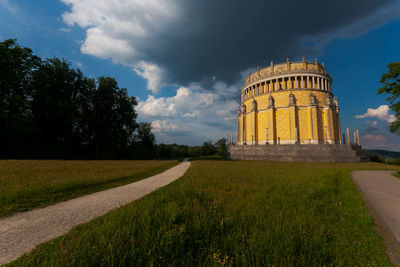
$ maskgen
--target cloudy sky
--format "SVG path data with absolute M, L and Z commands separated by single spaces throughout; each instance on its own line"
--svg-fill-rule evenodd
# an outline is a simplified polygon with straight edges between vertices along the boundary
M 388 123 L 394 120 L 384 96 L 377 96 L 380 77 L 389 62 L 400 61 L 400 2 L 396 0 L 307 0 L 303 1 L 291 0 L 276 1 L 268 0 L 196 0 L 43 0 L 39 1 L 23 0 L 0 0 L 0 39 L 17 38 L 20 45 L 30 47 L 40 57 L 64 57 L 90 77 L 105 75 L 116 77 L 121 87 L 127 88 L 130 95 L 138 97 L 139 103 L 137 108 L 140 120 L 152 122 L 153 130 L 159 143 L 199 144 L 207 140 L 215 141 L 225 136 L 226 132 L 236 131 L 236 112 L 240 99 L 239 91 L 244 76 L 259 66 L 267 66 L 270 61 L 299 60 L 304 56 L 312 62 L 315 57 L 324 62 L 333 78 L 333 90 L 340 103 L 342 130 L 359 128 L 363 147 L 378 148 L 400 151 L 400 137 L 388 132 Z

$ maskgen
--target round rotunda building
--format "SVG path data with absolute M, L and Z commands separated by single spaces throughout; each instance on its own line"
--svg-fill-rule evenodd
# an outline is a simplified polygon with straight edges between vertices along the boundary
M 237 124 L 238 122 L 237 145 L 290 144 L 341 144 L 341 136 L 338 101 L 332 92 L 332 78 L 327 72 L 323 63 L 313 62 L 305 62 L 304 57 L 302 62 L 287 62 L 275 65 L 271 62 L 270 66 L 258 70 L 247 77 L 241 90 L 241 105 L 238 109 Z

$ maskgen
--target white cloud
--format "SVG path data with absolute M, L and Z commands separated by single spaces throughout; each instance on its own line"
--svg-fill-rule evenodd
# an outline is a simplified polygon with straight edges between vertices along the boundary
M 71 28 L 59 28 L 60 31 L 67 32 L 71 32 Z
M 139 62 L 138 66 L 134 68 L 134 71 L 140 76 L 147 80 L 147 89 L 151 90 L 154 93 L 158 93 L 159 90 L 164 86 L 163 81 L 163 70 L 159 67 L 156 65 L 142 61 L 140 62 Z
M 86 28 L 86 37 L 81 47 L 82 53 L 91 55 L 101 58 L 111 58 L 114 63 L 120 63 L 130 67 L 140 76 L 147 80 L 148 84 L 147 88 L 156 94 L 165 83 L 162 81 L 163 77 L 163 70 L 156 64 L 150 63 L 144 59 L 145 55 L 136 49 L 149 42 L 148 38 L 157 34 L 164 32 L 169 22 L 173 20 L 177 12 L 176 1 L 172 0 L 72 0 L 60 0 L 71 7 L 71 11 L 63 14 L 62 18 L 67 25 L 72 26 L 76 24 L 83 28 Z
M 141 120 L 152 121 L 153 128 L 158 142 L 168 142 L 200 144 L 204 141 L 209 140 L 215 140 L 224 136 L 226 132 L 234 131 L 236 112 L 239 103 L 227 97 L 234 89 L 219 82 L 214 87 L 215 91 L 210 92 L 196 86 L 184 87 L 180 87 L 177 91 L 175 96 L 169 97 L 156 97 L 151 95 L 144 101 L 140 101 L 137 109 Z M 167 137 L 164 134 L 173 132 L 175 138 Z M 225 92 L 220 92 L 216 87 L 220 89 L 225 88 Z M 184 141 L 182 138 L 188 138 Z
M 222 107 L 218 100 L 222 97 L 216 93 L 196 89 L 196 87 L 180 87 L 177 91 L 175 96 L 169 97 L 161 97 L 157 98 L 151 95 L 149 95 L 146 101 L 138 103 L 138 111 L 145 116 L 172 117 L 182 117 L 199 118 L 199 115 L 204 114 L 205 110 L 210 111 L 217 115 L 223 115 L 229 113 L 233 106 L 237 107 L 238 104 L 234 101 L 229 101 L 223 105 Z
M 134 58 L 135 52 L 134 47 L 131 46 L 127 40 L 121 39 L 116 39 L 104 33 L 104 31 L 100 28 L 92 28 L 87 30 L 87 34 L 86 39 L 82 45 L 80 50 L 85 54 L 89 54 L 101 58 L 107 58 L 111 57 L 114 62 L 122 63 L 128 65 L 129 65 L 130 59 Z
M 380 135 L 366 134 L 366 135 L 362 137 L 363 143 L 364 143 L 366 147 L 375 148 L 386 148 L 393 147 L 393 144 L 390 143 L 387 138 L 382 135 Z
M 375 109 L 371 108 L 369 108 L 365 114 L 361 115 L 356 115 L 355 118 L 357 119 L 361 119 L 369 117 L 376 118 L 377 118 L 388 123 L 392 123 L 392 122 L 396 121 L 396 117 L 393 115 L 388 113 L 390 109 L 388 105 L 382 105 Z
M 187 128 L 185 127 L 180 127 L 179 125 L 172 123 L 171 123 L 166 120 L 156 120 L 151 123 L 153 132 L 158 133 L 164 132 L 181 131 L 187 131 Z
M 379 128 L 378 127 L 377 123 L 379 122 L 376 121 L 367 121 L 365 122 L 370 128 L 375 129 Z
M 15 5 L 10 3 L 8 0 L 0 0 L 0 5 L 7 9 L 8 11 L 9 12 L 15 15 L 20 12 L 19 8 Z

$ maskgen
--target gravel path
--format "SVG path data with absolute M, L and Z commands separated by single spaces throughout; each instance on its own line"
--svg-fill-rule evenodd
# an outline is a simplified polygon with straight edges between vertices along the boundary
M 398 254 L 400 242 L 400 179 L 390 174 L 394 171 L 354 171 L 352 174 L 353 179 L 369 203 L 370 206 L 378 217 L 378 220 L 382 222 L 386 229 L 394 238 L 394 253 Z M 396 255 L 396 262 L 398 259 L 398 255 Z
M 190 162 L 186 161 L 160 174 L 126 185 L 91 194 L 73 199 L 43 208 L 16 214 L 0 220 L 0 265 L 7 263 L 34 249 L 36 245 L 50 240 L 65 234 L 71 230 L 74 226 L 88 222 L 108 212 L 150 193 L 155 190 L 168 184 L 182 176 L 190 166 Z

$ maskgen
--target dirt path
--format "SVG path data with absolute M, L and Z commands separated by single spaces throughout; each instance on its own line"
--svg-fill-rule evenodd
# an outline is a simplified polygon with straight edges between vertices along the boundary
M 352 174 L 353 179 L 367 200 L 369 205 L 373 210 L 378 220 L 378 225 L 382 224 L 386 231 L 393 236 L 393 242 L 388 241 L 384 236 L 386 245 L 388 246 L 389 254 L 396 254 L 390 256 L 395 259 L 396 263 L 399 259 L 400 241 L 400 179 L 390 174 L 394 171 L 354 171 Z
M 65 234 L 71 230 L 74 226 L 88 222 L 110 211 L 148 194 L 157 189 L 164 186 L 181 177 L 190 166 L 191 162 L 184 162 L 162 173 L 137 182 L 80 197 L 43 208 L 16 214 L 0 220 L 0 265 L 10 262 L 22 255 L 29 252 L 37 245 Z

